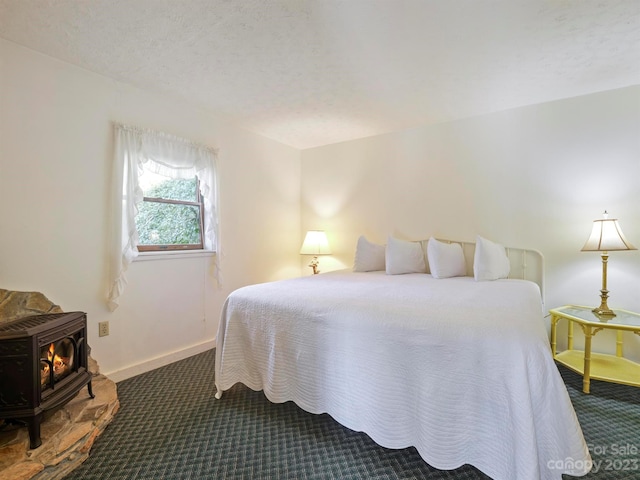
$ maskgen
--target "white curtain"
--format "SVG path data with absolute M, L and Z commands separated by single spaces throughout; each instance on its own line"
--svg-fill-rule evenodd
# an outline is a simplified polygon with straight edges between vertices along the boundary
M 113 244 L 111 272 L 108 306 L 111 311 L 115 310 L 126 285 L 125 271 L 137 255 L 138 235 L 135 224 L 135 217 L 138 211 L 138 205 L 144 198 L 138 180 L 144 169 L 173 178 L 187 178 L 198 177 L 204 202 L 204 249 L 216 252 L 214 256 L 213 273 L 219 283 L 219 270 L 218 197 L 216 163 L 217 153 L 215 149 L 178 137 L 164 133 L 114 123 L 115 144 L 113 172 L 112 178 L 113 186 Z

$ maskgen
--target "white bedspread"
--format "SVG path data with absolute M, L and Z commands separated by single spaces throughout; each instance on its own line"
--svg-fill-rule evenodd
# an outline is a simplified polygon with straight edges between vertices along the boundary
M 269 400 L 277 403 L 291 400 L 311 413 L 327 413 L 347 428 L 367 433 L 377 444 L 390 448 L 415 447 L 427 463 L 439 469 L 454 469 L 468 462 L 496 480 L 561 479 L 561 474 L 584 475 L 590 468 L 590 456 L 566 389 L 553 361 L 544 324 L 539 289 L 535 283 L 517 280 L 478 282 L 469 277 L 436 280 L 425 274 L 395 275 L 341 271 L 241 288 L 232 293 L 225 303 L 217 338 L 215 379 L 218 395 L 239 381 L 255 390 L 263 390 Z

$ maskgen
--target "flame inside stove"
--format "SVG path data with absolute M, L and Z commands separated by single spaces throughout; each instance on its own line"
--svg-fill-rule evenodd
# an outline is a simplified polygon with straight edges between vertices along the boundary
M 52 342 L 46 351 L 46 359 L 50 362 L 53 367 L 54 378 L 58 378 L 66 373 L 68 367 L 71 359 L 62 356 L 56 353 L 56 344 Z M 41 383 L 45 384 L 49 382 L 51 366 L 46 362 L 42 362 L 41 377 Z

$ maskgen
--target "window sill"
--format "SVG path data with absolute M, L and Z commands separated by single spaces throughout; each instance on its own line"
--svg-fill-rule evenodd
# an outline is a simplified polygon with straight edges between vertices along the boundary
M 133 262 L 144 261 L 167 260 L 190 258 L 210 257 L 215 255 L 215 251 L 209 250 L 175 250 L 173 251 L 165 251 L 139 252 L 138 256 L 133 259 Z

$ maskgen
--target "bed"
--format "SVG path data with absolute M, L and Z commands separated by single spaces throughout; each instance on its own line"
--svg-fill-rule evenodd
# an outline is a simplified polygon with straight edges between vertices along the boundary
M 440 469 L 453 469 L 469 463 L 496 480 L 560 479 L 562 474 L 583 475 L 592 468 L 589 452 L 565 386 L 552 358 L 543 318 L 543 257 L 533 250 L 506 249 L 511 273 L 510 278 L 477 282 L 472 275 L 440 278 L 422 272 L 391 276 L 384 271 L 360 272 L 345 270 L 245 287 L 234 291 L 225 302 L 218 331 L 215 367 L 216 398 L 239 381 L 254 390 L 262 390 L 271 402 L 292 401 L 309 413 L 329 413 L 337 422 L 353 430 L 365 432 L 379 445 L 390 448 L 415 447 L 427 464 Z M 461 242 L 467 272 L 472 269 L 474 244 Z

